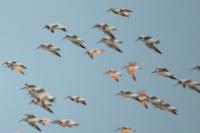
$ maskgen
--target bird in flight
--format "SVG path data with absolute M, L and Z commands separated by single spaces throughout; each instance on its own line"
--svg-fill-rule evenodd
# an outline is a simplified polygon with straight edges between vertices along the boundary
M 23 74 L 24 74 L 24 69 L 27 69 L 24 65 L 18 62 L 14 61 L 6 61 L 2 64 L 5 65 L 7 65 L 5 66 L 11 69 L 11 70 L 15 70 L 15 71 L 20 73 Z
M 116 130 L 116 131 L 120 131 L 122 133 L 127 133 L 136 132 L 136 130 L 132 128 L 126 127 L 128 126 L 124 126 L 122 127 L 121 127 L 117 129 Z
M 65 27 L 66 26 L 64 26 L 60 24 L 48 24 L 43 27 L 44 28 L 48 29 L 51 33 L 54 33 L 55 30 L 60 30 L 66 32 L 67 31 Z
M 85 100 L 86 99 L 81 98 L 83 97 L 77 96 L 68 96 L 64 99 L 69 99 L 74 102 L 79 103 L 84 105 L 88 105 L 87 104 Z
M 119 82 L 119 77 L 123 76 L 122 75 L 119 71 L 111 70 L 108 71 L 104 73 L 104 74 L 108 76 L 117 82 Z
M 58 119 L 60 120 L 55 120 L 50 123 L 61 125 L 59 126 L 66 127 L 70 127 L 71 128 L 75 126 L 79 126 L 80 125 L 76 122 L 70 119 Z
M 200 65 L 198 65 L 193 68 L 191 69 L 193 70 L 200 71 Z
M 67 35 L 62 39 L 66 39 L 70 41 L 74 44 L 84 49 L 85 49 L 87 48 L 83 45 L 84 41 L 85 40 L 83 40 L 77 36 L 75 35 Z
M 115 38 L 112 38 L 108 36 L 109 37 L 103 37 L 99 42 L 98 40 L 97 45 L 99 43 L 103 43 L 107 45 L 109 47 L 118 52 L 123 53 L 121 49 L 117 47 L 117 44 L 121 44 L 123 42 Z
M 147 109 L 148 109 L 147 100 L 147 96 L 144 90 L 143 90 L 141 91 L 140 91 L 136 93 L 134 93 L 130 91 L 121 91 L 117 94 L 116 95 L 116 96 L 120 95 L 125 98 L 133 99 L 137 101 L 144 107 Z
M 49 43 L 45 43 L 41 44 L 38 48 L 37 46 L 37 49 L 42 49 L 47 51 L 59 57 L 61 57 L 60 53 L 58 52 L 60 52 L 60 48 L 54 46 L 53 44 Z
M 104 53 L 104 50 L 99 48 L 94 48 L 96 49 L 91 49 L 86 51 L 86 52 L 91 59 L 93 59 L 95 57 Z
M 132 12 L 132 11 L 126 8 L 111 8 L 106 11 L 109 12 L 111 11 L 115 14 L 120 15 L 118 16 L 129 17 L 130 16 L 129 13 Z
M 149 48 L 160 54 L 162 54 L 162 52 L 155 46 L 160 43 L 160 41 L 153 38 L 149 36 L 139 36 L 137 40 L 135 41 L 141 41 L 142 42 Z
M 166 68 L 157 68 L 151 73 L 155 73 L 162 76 L 166 77 L 170 79 L 177 80 L 177 78 L 175 78 L 173 74 Z
M 122 68 L 125 69 L 126 69 L 128 73 L 133 79 L 135 82 L 136 80 L 135 72 L 138 70 L 141 70 L 143 68 L 141 67 L 135 62 L 128 62 L 130 63 Z

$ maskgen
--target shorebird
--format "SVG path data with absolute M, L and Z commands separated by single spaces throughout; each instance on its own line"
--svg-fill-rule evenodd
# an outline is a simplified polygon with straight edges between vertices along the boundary
M 79 96 L 68 96 L 64 99 L 70 99 L 70 100 L 75 102 L 78 103 L 85 105 L 87 105 L 86 101 L 84 100 L 86 99 L 84 99 Z
M 42 88 L 35 85 L 33 85 L 25 84 L 25 86 L 21 89 L 23 89 L 27 90 L 30 95 L 34 98 L 38 99 L 40 101 L 44 101 L 42 100 L 50 102 L 54 102 L 56 98 L 53 96 L 52 96 Z
M 119 77 L 123 76 L 122 75 L 119 71 L 111 70 L 108 71 L 104 73 L 104 74 L 108 76 L 117 82 L 119 82 Z
M 198 65 L 193 68 L 191 69 L 194 70 L 200 71 L 200 65 Z
M 140 91 L 136 93 L 134 93 L 130 91 L 121 91 L 117 94 L 116 95 L 116 96 L 121 95 L 123 97 L 136 100 L 137 101 L 144 107 L 147 109 L 148 109 L 147 100 L 147 96 L 144 90 L 142 91 Z
M 160 54 L 162 54 L 162 52 L 155 46 L 160 43 L 160 41 L 153 38 L 149 36 L 139 36 L 137 40 L 135 41 L 141 41 L 148 47 L 156 52 Z
M 66 127 L 70 127 L 71 128 L 75 126 L 79 126 L 80 125 L 76 122 L 72 120 L 68 119 L 61 119 L 59 120 L 55 120 L 50 123 L 61 125 L 59 126 Z
M 107 24 L 103 23 L 98 23 L 100 24 L 97 24 L 91 28 L 96 28 L 103 32 L 112 38 L 116 38 L 115 37 L 112 33 L 112 31 L 118 30 L 117 29 Z
M 84 41 L 82 39 L 75 35 L 67 35 L 62 39 L 66 39 L 70 41 L 74 44 L 82 48 L 86 49 L 87 48 L 83 45 Z
M 37 126 L 38 121 L 39 123 L 39 118 L 38 118 L 32 114 L 27 114 L 25 119 L 24 117 L 22 120 L 19 121 L 25 121 L 26 122 L 31 126 L 39 131 L 43 131 Z
M 94 48 L 96 49 L 91 49 L 86 51 L 86 52 L 90 57 L 92 59 L 96 56 L 101 55 L 99 54 L 103 54 L 104 50 L 103 50 L 99 48 Z
M 147 98 L 148 102 L 150 102 L 152 104 L 157 108 L 162 109 L 160 110 L 165 110 L 174 114 L 177 115 L 177 108 L 167 103 L 163 100 L 158 99 L 156 96 L 148 96 Z
M 99 43 L 103 43 L 107 45 L 109 47 L 118 52 L 123 53 L 122 50 L 117 47 L 117 44 L 121 44 L 123 42 L 119 40 L 114 38 L 109 37 L 106 37 L 102 38 L 99 42 L 98 40 L 97 45 Z
M 55 30 L 61 30 L 66 32 L 67 31 L 65 27 L 63 25 L 59 24 L 48 24 L 43 27 L 44 28 L 48 29 L 51 33 L 54 33 Z
M 45 43 L 41 44 L 38 48 L 37 46 L 37 49 L 42 49 L 47 51 L 59 57 L 61 57 L 60 53 L 58 52 L 60 52 L 60 48 L 53 46 L 53 44 L 49 43 Z
M 38 123 L 44 126 L 49 125 L 47 124 L 51 123 L 51 121 L 47 119 L 43 118 L 43 119 L 40 118 Z
M 52 105 L 48 102 L 43 100 L 36 99 L 38 98 L 33 98 L 30 103 L 31 104 L 32 103 L 39 106 L 47 111 L 51 113 L 53 113 L 53 111 L 49 108 L 51 107 L 48 107 Z
M 156 73 L 157 74 L 168 78 L 171 79 L 177 80 L 171 72 L 166 68 L 157 68 L 151 73 Z
M 128 14 L 133 11 L 130 10 L 125 8 L 111 8 L 108 10 L 106 11 L 109 12 L 111 11 L 116 14 L 120 16 L 127 17 L 131 16 Z
M 18 62 L 14 61 L 6 61 L 2 64 L 5 65 L 12 70 L 16 70 L 15 71 L 20 73 L 23 74 L 24 74 L 24 69 L 27 69 L 24 65 Z
M 116 131 L 120 131 L 122 133 L 129 133 L 137 131 L 136 130 L 132 128 L 126 127 L 128 126 L 124 126 L 122 127 L 121 127 L 117 129 L 116 130 Z
M 179 80 L 176 85 L 180 85 L 184 88 L 186 88 L 186 87 L 194 91 L 195 92 L 199 93 L 200 95 L 200 89 L 197 87 L 200 86 L 200 83 L 196 82 L 197 81 L 188 80 L 182 79 L 184 80 Z
M 138 70 L 141 70 L 143 68 L 141 67 L 135 62 L 129 62 L 129 64 L 128 65 L 123 67 L 123 69 L 126 69 L 128 73 L 133 79 L 135 82 L 136 80 L 135 72 Z

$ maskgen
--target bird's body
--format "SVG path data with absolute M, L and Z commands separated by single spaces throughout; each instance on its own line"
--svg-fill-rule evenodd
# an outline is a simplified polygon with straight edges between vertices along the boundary
M 119 82 L 119 77 L 123 76 L 122 75 L 119 71 L 111 70 L 108 71 L 104 73 L 104 74 L 108 76 L 117 82 Z
M 112 38 L 116 38 L 115 37 L 112 33 L 112 31 L 118 30 L 117 29 L 107 24 L 103 23 L 98 23 L 100 24 L 96 24 L 93 28 L 96 28 L 103 32 Z
M 28 124 L 34 128 L 39 131 L 43 131 L 37 126 L 38 121 L 39 123 L 39 118 L 38 118 L 35 116 L 31 114 L 27 114 L 26 116 L 27 117 L 19 121 L 24 121 L 28 123 Z
M 99 48 L 95 48 L 97 49 L 93 49 L 87 50 L 88 57 L 89 55 L 91 59 L 92 59 L 97 56 L 103 54 L 104 50 L 103 50 Z
M 166 77 L 170 79 L 177 80 L 174 76 L 168 69 L 164 68 L 157 68 L 152 72 L 162 76 Z
M 24 65 L 18 62 L 14 61 L 6 61 L 2 64 L 5 65 L 12 70 L 16 70 L 15 71 L 20 73 L 23 74 L 24 74 L 24 69 L 27 69 Z
M 138 41 L 138 40 L 141 41 L 149 48 L 160 54 L 162 54 L 162 52 L 155 46 L 160 43 L 160 41 L 153 38 L 149 36 L 139 36 L 137 40 L 136 41 Z
M 99 41 L 96 43 L 103 43 L 107 45 L 109 47 L 118 52 L 123 53 L 122 50 L 118 48 L 117 44 L 121 44 L 123 42 L 115 38 L 107 37 L 105 37 L 103 38 Z
M 79 96 L 69 96 L 65 98 L 65 99 L 69 98 L 70 100 L 75 102 L 78 103 L 85 105 L 87 105 L 87 104 L 84 98 L 83 98 Z
M 84 41 L 82 39 L 75 35 L 67 35 L 62 39 L 66 39 L 70 41 L 74 44 L 84 49 L 85 49 L 87 48 L 83 45 Z
M 142 67 L 141 67 L 135 62 L 129 62 L 129 64 L 128 65 L 123 67 L 124 68 L 127 70 L 128 74 L 132 77 L 135 82 L 136 80 L 135 72 L 138 70 L 142 69 Z
M 40 45 L 37 49 L 42 49 L 47 51 L 59 57 L 61 57 L 60 53 L 58 52 L 60 52 L 60 48 L 54 46 L 53 44 L 49 43 L 44 43 Z
M 186 87 L 194 91 L 195 92 L 199 93 L 200 95 L 200 89 L 197 87 L 200 86 L 200 83 L 196 82 L 197 81 L 188 80 L 182 79 L 184 80 L 179 80 L 177 84 L 175 85 L 180 85 L 184 88 L 186 88 Z
M 129 17 L 130 16 L 129 13 L 132 12 L 132 11 L 126 8 L 112 8 L 108 10 L 107 11 L 107 12 L 111 11 L 115 14 L 120 15 L 118 16 Z
M 136 93 L 134 93 L 130 91 L 121 91 L 116 95 L 121 95 L 123 97 L 136 100 L 137 101 L 144 107 L 147 109 L 148 109 L 147 100 L 147 96 L 145 92 L 146 91 L 140 91 Z
M 126 127 L 128 126 L 124 126 L 122 127 L 121 127 L 117 129 L 116 130 L 116 131 L 120 131 L 122 133 L 129 133 L 137 131 L 136 130 L 132 128 Z
M 58 120 L 55 120 L 50 123 L 61 125 L 59 126 L 66 127 L 70 127 L 70 128 L 75 126 L 79 126 L 80 125 L 76 122 L 72 120 L 68 119 L 62 119 Z
M 67 31 L 65 27 L 66 26 L 64 26 L 60 24 L 48 24 L 43 27 L 47 29 L 52 33 L 54 33 L 55 30 L 59 30 L 67 32 L 65 31 Z

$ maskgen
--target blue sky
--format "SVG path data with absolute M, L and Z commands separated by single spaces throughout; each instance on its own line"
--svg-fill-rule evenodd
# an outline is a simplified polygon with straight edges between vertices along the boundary
M 51 119 L 64 118 L 69 118 L 79 122 L 81 126 L 70 129 L 52 125 L 44 127 L 40 126 L 44 133 L 66 132 L 77 133 L 90 133 L 115 132 L 114 130 L 119 127 L 125 125 L 136 129 L 138 133 L 156 132 L 168 133 L 170 132 L 195 133 L 199 131 L 200 116 L 198 117 L 200 111 L 199 102 L 200 96 L 189 90 L 174 86 L 175 82 L 150 73 L 157 67 L 167 67 L 178 79 L 191 79 L 199 82 L 200 73 L 191 71 L 191 68 L 200 63 L 198 60 L 200 58 L 199 51 L 200 34 L 199 25 L 200 21 L 199 14 L 200 10 L 199 7 L 200 1 L 196 0 L 125 0 L 75 0 L 71 1 L 67 0 L 36 0 L 32 1 L 22 0 L 14 1 L 8 0 L 6 1 L 1 1 L 0 8 L 1 23 L 0 38 L 1 46 L 0 50 L 1 62 L 8 60 L 15 60 L 22 63 L 28 68 L 25 72 L 25 75 L 21 75 L 3 67 L 0 68 L 1 75 L 0 77 L 1 85 L 0 101 L 1 107 L 0 113 L 1 121 L 1 132 L 10 133 L 17 131 L 24 133 L 33 133 L 38 132 L 26 124 L 17 122 L 27 113 L 31 113 L 37 116 Z M 144 89 L 150 94 L 154 95 L 177 107 L 179 115 L 175 116 L 167 112 L 155 109 L 151 106 L 147 111 L 135 101 L 114 96 L 121 90 L 131 90 L 133 92 Z M 30 100 L 25 91 L 19 90 L 26 83 L 35 84 L 45 88 L 51 95 L 58 97 L 52 108 L 55 112 L 53 115 L 38 107 L 33 105 L 28 105 Z M 118 53 L 108 48 L 102 44 L 95 44 L 105 35 L 99 31 L 91 28 L 95 24 L 101 22 L 107 23 L 119 29 L 114 34 L 124 43 L 119 46 L 124 52 L 123 54 Z M 94 48 L 99 47 L 105 50 L 104 54 L 92 60 L 84 53 L 85 51 L 67 41 L 61 38 L 66 34 L 76 34 L 84 40 L 86 48 Z M 140 43 L 134 41 L 140 35 L 149 35 L 161 41 L 159 47 L 163 54 L 162 56 L 152 51 Z M 137 61 L 144 69 L 136 73 L 138 81 L 134 83 L 124 70 L 120 69 L 130 61 Z M 35 48 L 44 42 L 51 42 L 61 48 L 62 59 L 41 50 Z M 133 11 L 130 18 L 124 18 L 104 11 L 112 7 L 125 7 Z M 48 23 L 60 23 L 66 26 L 68 33 L 58 32 L 53 34 L 41 28 Z M 107 77 L 103 76 L 102 73 L 110 69 L 118 70 L 124 73 L 118 84 Z M 88 102 L 88 106 L 83 106 L 64 100 L 64 97 L 69 95 L 79 95 L 85 98 Z

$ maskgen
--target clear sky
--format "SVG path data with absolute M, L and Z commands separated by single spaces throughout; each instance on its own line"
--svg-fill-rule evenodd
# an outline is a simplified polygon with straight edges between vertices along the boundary
M 17 123 L 27 113 L 34 114 L 39 117 L 52 119 L 65 118 L 70 118 L 80 123 L 80 126 L 71 129 L 52 125 L 41 127 L 44 133 L 63 133 L 67 132 L 74 133 L 114 133 L 116 128 L 126 125 L 136 129 L 138 133 L 196 133 L 200 131 L 199 125 L 200 121 L 199 113 L 200 111 L 200 96 L 190 90 L 173 86 L 176 82 L 156 75 L 151 73 L 156 67 L 167 67 L 178 79 L 191 79 L 200 82 L 200 73 L 191 70 L 195 65 L 200 64 L 199 60 L 200 56 L 199 52 L 200 32 L 199 28 L 200 20 L 199 14 L 200 10 L 200 0 L 31 0 L 5 0 L 1 0 L 0 9 L 1 23 L 0 38 L 1 45 L 0 52 L 0 63 L 9 60 L 15 60 L 22 63 L 28 68 L 23 75 L 17 73 L 3 67 L 0 68 L 0 87 L 1 91 L 0 96 L 0 103 L 1 107 L 0 112 L 1 123 L 0 130 L 1 133 L 13 133 L 17 131 L 24 133 L 36 133 L 37 131 L 24 123 Z M 130 90 L 134 92 L 142 89 L 146 90 L 148 94 L 154 95 L 177 107 L 178 109 L 178 116 L 156 109 L 152 105 L 147 111 L 135 101 L 114 96 L 121 90 Z M 51 95 L 58 97 L 52 107 L 55 113 L 51 114 L 40 108 L 34 105 L 28 105 L 30 99 L 26 92 L 19 89 L 26 83 L 35 84 L 45 88 Z M 123 54 L 118 53 L 108 48 L 102 44 L 96 44 L 96 42 L 106 35 L 95 29 L 91 29 L 92 26 L 100 22 L 107 23 L 119 29 L 114 34 L 124 43 L 119 46 L 124 52 Z M 104 54 L 92 60 L 86 55 L 84 50 L 61 38 L 66 34 L 75 34 L 81 37 L 85 42 L 86 48 L 94 48 L 99 47 L 105 50 Z M 163 55 L 159 55 L 140 43 L 134 42 L 139 35 L 148 35 L 160 40 L 159 48 L 163 53 Z M 133 82 L 122 67 L 130 61 L 137 61 L 144 69 L 136 73 L 138 81 Z M 41 50 L 36 50 L 36 47 L 44 42 L 51 42 L 61 48 L 62 59 Z M 125 7 L 134 11 L 129 18 L 124 18 L 104 11 L 112 7 Z M 48 23 L 60 23 L 66 26 L 68 33 L 58 32 L 53 34 L 41 28 Z M 120 70 L 123 74 L 118 83 L 101 74 L 109 69 Z M 83 97 L 87 100 L 89 106 L 83 106 L 63 99 L 69 95 L 79 95 Z

